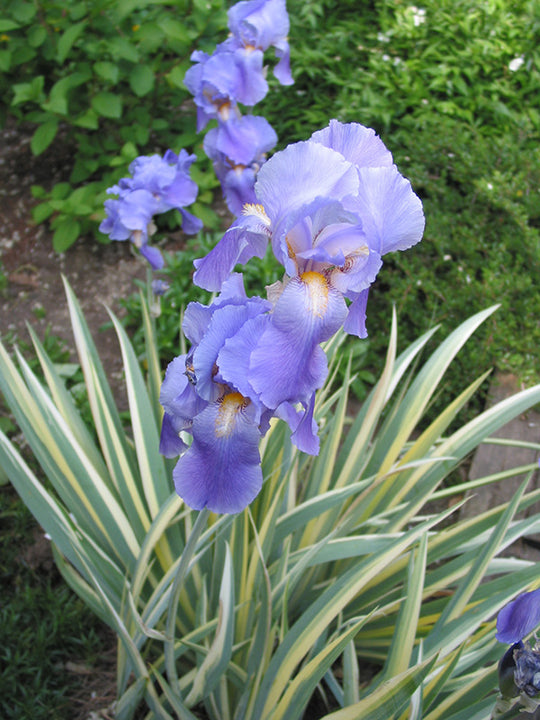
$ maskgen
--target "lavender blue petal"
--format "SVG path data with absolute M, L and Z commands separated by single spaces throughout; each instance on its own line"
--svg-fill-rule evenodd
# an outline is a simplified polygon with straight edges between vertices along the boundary
M 392 155 L 373 129 L 354 123 L 344 124 L 336 120 L 331 120 L 328 127 L 313 133 L 310 141 L 318 143 L 335 150 L 342 154 L 344 158 L 358 167 L 372 167 L 391 166 L 393 162 Z
M 499 641 L 504 643 L 513 644 L 519 642 L 532 632 L 540 623 L 540 588 L 533 591 L 519 595 L 516 599 L 504 607 L 499 613 L 497 619 L 497 631 L 496 636 Z
M 249 408 L 244 408 L 238 394 L 233 393 L 212 404 L 193 420 L 193 442 L 190 448 L 179 460 L 173 472 L 176 491 L 192 509 L 201 510 L 205 507 L 216 513 L 238 513 L 250 504 L 259 492 L 262 485 L 262 473 L 258 448 L 260 436 L 257 426 L 250 416 Z
M 425 220 L 421 201 L 413 192 L 410 182 L 401 175 L 395 166 L 376 168 L 363 168 L 359 169 L 360 186 L 358 194 L 350 203 L 349 208 L 361 217 L 364 229 L 370 245 L 375 250 L 382 256 L 388 252 L 407 249 L 420 241 L 424 230 Z

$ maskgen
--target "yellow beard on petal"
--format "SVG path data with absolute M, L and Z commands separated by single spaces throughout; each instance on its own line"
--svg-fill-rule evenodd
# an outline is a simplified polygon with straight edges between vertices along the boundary
M 219 438 L 231 436 L 235 428 L 237 414 L 244 409 L 250 403 L 249 399 L 236 392 L 232 392 L 222 397 L 219 401 L 218 413 L 215 422 L 215 436 Z
M 309 307 L 312 313 L 318 317 L 323 317 L 327 311 L 328 305 L 328 301 L 329 287 L 326 278 L 320 273 L 312 271 L 308 271 L 300 275 L 300 279 L 307 287 L 309 294 Z
M 245 203 L 242 210 L 242 215 L 250 216 L 254 216 L 260 219 L 265 225 L 269 227 L 271 223 L 270 219 L 267 215 L 263 205 L 259 204 Z

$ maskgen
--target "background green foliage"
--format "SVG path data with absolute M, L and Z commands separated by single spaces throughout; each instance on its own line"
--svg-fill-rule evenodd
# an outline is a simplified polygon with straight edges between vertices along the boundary
M 59 184 L 51 191 L 36 186 L 33 194 L 42 201 L 35 209 L 35 221 L 51 221 L 55 250 L 64 251 L 82 234 L 97 230 L 96 224 L 103 212 L 104 190 L 125 172 L 126 165 L 139 154 L 150 153 L 162 147 L 180 147 L 192 145 L 196 138 L 193 108 L 184 104 L 189 95 L 182 83 L 192 49 L 204 47 L 226 27 L 225 3 L 221 0 L 177 0 L 157 3 L 150 0 L 101 0 L 28 2 L 12 0 L 0 12 L 0 122 L 12 115 L 18 123 L 30 123 L 34 129 L 31 141 L 32 152 L 38 157 L 57 139 L 70 147 L 74 162 L 67 182 Z M 202 172 L 197 179 L 203 186 L 206 175 L 211 188 L 215 183 L 212 174 Z

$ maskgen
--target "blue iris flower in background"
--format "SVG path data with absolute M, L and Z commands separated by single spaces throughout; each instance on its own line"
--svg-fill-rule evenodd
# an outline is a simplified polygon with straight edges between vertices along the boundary
M 536 628 L 540 623 L 540 588 L 520 595 L 500 611 L 497 618 L 497 632 L 496 636 L 499 641 L 505 643 L 512 644 L 520 642 Z
M 283 86 L 293 84 L 290 68 L 290 51 L 287 37 L 289 30 L 289 20 L 285 0 L 243 0 L 229 9 L 228 14 L 228 23 L 232 36 L 227 42 L 231 45 L 255 48 L 264 51 L 273 46 L 279 61 L 274 69 L 274 75 Z
M 204 149 L 207 156 L 212 160 L 216 174 L 221 184 L 224 196 L 230 211 L 237 216 L 241 214 L 245 204 L 257 202 L 254 189 L 257 173 L 266 160 L 266 154 L 277 144 L 277 135 L 265 118 L 251 115 L 239 117 L 234 116 L 224 122 L 219 122 L 218 127 L 211 129 L 207 134 L 204 141 Z
M 217 46 L 213 54 L 209 55 L 202 51 L 195 51 L 190 58 L 195 64 L 187 71 L 184 79 L 186 86 L 193 96 L 197 109 L 197 130 L 202 131 L 210 119 L 228 120 L 230 116 L 238 112 L 237 107 L 238 103 L 251 107 L 264 98 L 268 90 L 268 86 L 263 69 L 263 52 L 257 49 L 231 46 L 225 42 Z
M 154 216 L 176 208 L 182 216 L 182 229 L 189 234 L 197 233 L 202 227 L 202 222 L 184 208 L 195 201 L 198 191 L 197 184 L 189 177 L 190 167 L 197 157 L 182 150 L 178 155 L 169 149 L 162 158 L 158 155 L 137 157 L 129 167 L 131 177 L 121 179 L 118 184 L 106 190 L 110 194 L 118 195 L 118 198 L 105 201 L 106 218 L 101 223 L 99 229 L 113 240 L 123 241 L 128 240 L 134 244 L 154 269 L 161 269 L 165 263 L 159 250 L 148 243 L 150 237 L 155 231 Z

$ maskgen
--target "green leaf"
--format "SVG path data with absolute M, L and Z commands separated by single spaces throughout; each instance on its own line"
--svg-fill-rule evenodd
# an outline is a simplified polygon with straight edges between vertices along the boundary
M 155 77 L 153 72 L 148 65 L 137 65 L 132 71 L 129 76 L 129 83 L 132 90 L 138 97 L 142 97 L 150 92 L 154 86 Z
M 232 561 L 229 547 L 227 543 L 219 599 L 219 608 L 218 623 L 214 640 L 204 660 L 195 677 L 192 689 L 185 703 L 190 706 L 196 703 L 210 694 L 219 682 L 229 663 L 232 653 L 232 646 L 234 634 L 234 579 Z
M 97 114 L 92 108 L 88 108 L 87 110 L 73 120 L 73 124 L 79 127 L 82 127 L 87 129 L 94 130 L 99 127 L 99 119 Z
M 55 138 L 58 128 L 58 119 L 53 118 L 37 128 L 32 137 L 30 145 L 32 152 L 35 156 L 39 155 L 47 149 Z
M 80 223 L 69 216 L 59 221 L 55 228 L 55 231 L 53 237 L 53 247 L 56 252 L 63 252 L 73 245 L 80 235 Z
M 14 96 L 12 104 L 16 105 L 28 102 L 39 102 L 42 96 L 44 84 L 44 76 L 40 75 L 35 77 L 31 82 L 16 84 L 13 86 Z
M 82 21 L 71 26 L 64 32 L 57 45 L 57 61 L 60 65 L 64 63 L 72 47 L 87 25 L 87 21 Z
M 0 19 L 0 32 L 8 32 L 12 30 L 18 29 L 20 27 L 20 23 L 15 22 L 11 20 L 5 19 Z
M 123 59 L 134 63 L 138 62 L 140 58 L 139 53 L 135 45 L 125 38 L 121 37 L 115 37 L 108 43 L 108 49 L 115 60 Z
M 118 82 L 119 74 L 119 69 L 117 64 L 111 62 L 105 61 L 99 61 L 93 64 L 93 68 L 95 72 L 100 78 L 109 82 L 114 85 Z
M 393 678 L 384 683 L 373 692 L 362 699 L 356 704 L 326 715 L 321 720 L 389 720 L 400 707 L 407 703 L 417 688 L 427 676 L 435 664 L 435 658 L 410 669 L 404 673 Z M 388 708 L 392 708 L 391 715 Z
M 47 38 L 47 33 L 46 29 L 42 26 L 33 26 L 28 33 L 28 41 L 29 45 L 36 48 L 41 46 Z
M 102 91 L 95 95 L 91 100 L 91 106 L 98 115 L 108 118 L 115 119 L 119 119 L 122 114 L 122 101 L 120 97 L 112 93 Z
M 8 50 L 0 50 L 0 72 L 8 72 L 10 68 L 11 64 L 12 56 L 11 52 Z

